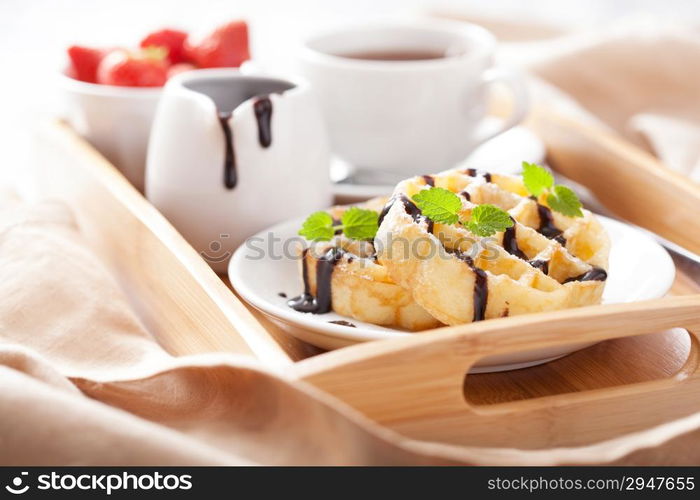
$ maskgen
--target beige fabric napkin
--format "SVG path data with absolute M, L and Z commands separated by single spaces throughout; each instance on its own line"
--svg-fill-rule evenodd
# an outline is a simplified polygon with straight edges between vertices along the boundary
M 681 33 L 644 33 L 611 36 L 585 47 L 575 49 L 551 59 L 534 63 L 531 68 L 536 74 L 573 98 L 587 110 L 603 122 L 657 155 L 668 166 L 700 183 L 700 87 L 697 83 L 700 79 L 700 37 Z
M 466 12 L 447 11 L 432 13 L 439 17 L 477 23 L 492 31 L 501 41 L 498 57 L 500 62 L 521 68 L 533 77 L 531 88 L 535 103 L 556 107 L 560 110 L 608 126 L 659 157 L 668 167 L 686 175 L 696 182 L 700 182 L 700 85 L 700 30 L 694 27 L 664 24 L 642 17 L 619 21 L 616 25 L 595 30 L 569 31 L 555 26 L 485 18 Z
M 113 278 L 83 245 L 68 209 L 59 203 L 47 203 L 28 210 L 14 203 L 0 210 L 0 464 L 297 464 L 316 463 L 323 464 L 450 463 L 448 459 L 418 454 L 397 444 L 402 441 L 344 406 L 340 412 L 320 393 L 302 383 L 289 384 L 266 372 L 252 359 L 220 354 L 173 358 L 155 343 L 135 317 Z
M 700 87 L 697 83 L 700 79 L 700 33 L 677 27 L 673 29 L 657 28 L 646 25 L 642 27 L 634 26 L 600 34 L 574 34 L 560 35 L 544 41 L 503 44 L 502 58 L 512 64 L 518 64 L 547 83 L 549 87 L 534 84 L 535 102 L 546 100 L 548 104 L 570 100 L 581 109 L 569 105 L 569 111 L 581 112 L 613 129 L 660 158 L 667 166 L 700 183 Z

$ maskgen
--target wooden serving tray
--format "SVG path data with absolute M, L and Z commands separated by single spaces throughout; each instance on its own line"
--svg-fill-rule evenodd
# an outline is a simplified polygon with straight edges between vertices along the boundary
M 412 337 L 355 346 L 325 353 L 284 333 L 260 313 L 245 306 L 173 227 L 97 152 L 60 121 L 43 123 L 38 134 L 37 185 L 42 196 L 58 197 L 73 207 L 84 235 L 119 280 L 148 329 L 169 352 L 179 355 L 223 350 L 259 358 L 267 366 L 292 378 L 304 379 L 337 396 L 374 419 L 413 438 L 476 446 L 530 449 L 585 446 L 637 432 L 662 423 L 700 413 L 699 341 L 685 330 L 700 331 L 700 285 L 680 271 L 671 292 L 678 297 L 637 304 L 596 307 L 503 319 L 437 330 Z M 700 204 L 700 189 L 660 165 L 654 158 L 614 136 L 542 111 L 535 113 L 531 124 L 547 144 L 551 165 L 569 177 L 591 188 L 610 210 L 700 254 L 700 219 L 695 215 Z M 491 353 L 588 340 L 603 341 L 595 346 L 541 366 L 503 373 L 464 376 L 471 363 Z M 627 448 L 659 446 L 659 453 L 669 453 L 662 442 L 635 442 L 631 436 Z M 674 206 L 674 219 L 658 216 Z M 667 441 L 678 435 L 666 434 Z

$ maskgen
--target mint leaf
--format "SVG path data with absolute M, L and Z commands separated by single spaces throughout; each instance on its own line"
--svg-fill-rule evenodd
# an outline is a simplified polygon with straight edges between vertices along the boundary
M 530 194 L 534 196 L 538 196 L 543 193 L 543 191 L 550 189 L 554 186 L 554 178 L 550 172 L 541 166 L 523 161 L 522 166 L 523 171 L 522 173 L 523 183 Z
M 561 185 L 555 186 L 547 197 L 547 203 L 551 209 L 570 217 L 582 217 L 583 213 L 581 210 L 582 205 L 576 193 L 568 187 Z
M 361 209 L 357 207 L 352 207 L 343 214 L 341 220 L 343 233 L 349 238 L 359 240 L 368 240 L 374 238 L 378 229 L 378 213 L 371 210 Z
M 322 211 L 316 212 L 307 217 L 298 233 L 300 235 L 311 241 L 328 241 L 332 239 L 336 232 L 341 231 L 349 238 L 359 240 L 368 240 L 374 238 L 378 229 L 378 213 L 374 211 L 351 207 L 343 213 L 340 225 L 333 225 L 334 221 L 329 213 Z
M 582 217 L 583 213 L 581 209 L 582 205 L 576 193 L 568 187 L 560 185 L 554 185 L 554 178 L 550 172 L 543 167 L 523 161 L 522 163 L 523 171 L 522 176 L 524 185 L 530 194 L 537 197 L 541 195 L 546 195 L 547 203 L 551 209 L 570 217 Z
M 462 207 L 462 202 L 457 195 L 443 188 L 433 187 L 429 189 L 420 191 L 413 196 L 413 200 L 421 211 L 423 215 L 435 222 L 445 224 L 453 224 L 457 222 L 459 218 L 459 212 Z
M 314 213 L 307 217 L 298 233 L 298 234 L 311 241 L 328 241 L 332 239 L 335 233 L 336 228 L 333 225 L 333 218 L 326 212 L 320 211 Z
M 481 237 L 491 236 L 497 232 L 501 232 L 508 228 L 513 226 L 514 222 L 509 214 L 500 208 L 490 204 L 482 204 L 474 208 L 471 214 L 471 217 L 466 224 L 467 229 L 474 234 Z

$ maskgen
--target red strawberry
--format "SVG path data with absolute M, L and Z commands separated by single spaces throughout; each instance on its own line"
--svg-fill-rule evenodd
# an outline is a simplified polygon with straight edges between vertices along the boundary
M 161 49 L 146 49 L 138 53 L 131 53 L 124 50 L 113 51 L 104 58 L 98 67 L 97 76 L 97 83 L 111 85 L 137 87 L 158 87 L 164 85 L 167 79 L 168 66 L 165 61 L 166 51 Z
M 233 21 L 219 27 L 203 39 L 198 41 L 188 38 L 185 44 L 185 49 L 193 62 L 200 68 L 225 67 L 239 67 L 242 63 L 250 58 L 248 39 L 248 27 L 245 21 Z
M 68 48 L 67 52 L 71 62 L 71 67 L 69 71 L 70 76 L 78 80 L 93 83 L 97 83 L 97 69 L 105 54 L 104 50 L 75 45 Z
M 140 43 L 140 47 L 144 48 L 151 47 L 162 47 L 168 50 L 168 59 L 171 65 L 187 61 L 184 49 L 184 44 L 187 37 L 187 33 L 182 31 L 171 29 L 163 29 L 149 34 Z

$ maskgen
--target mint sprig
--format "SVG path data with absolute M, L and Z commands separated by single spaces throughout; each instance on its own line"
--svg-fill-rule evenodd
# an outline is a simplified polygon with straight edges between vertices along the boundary
M 460 219 L 460 213 L 462 206 L 462 201 L 454 192 L 438 187 L 433 187 L 419 192 L 413 196 L 413 200 L 421 211 L 423 215 L 438 223 L 447 224 L 453 224 L 459 222 L 475 235 L 482 237 L 486 237 L 505 230 L 513 225 L 513 221 L 508 213 L 495 205 L 485 204 L 476 206 L 472 211 L 471 216 L 464 220 Z
M 514 223 L 510 215 L 505 211 L 494 205 L 488 204 L 483 204 L 475 207 L 472 211 L 470 219 L 465 224 L 469 231 L 478 236 L 487 237 L 513 226 Z
M 378 212 L 352 207 L 343 213 L 341 220 L 339 225 L 334 225 L 334 221 L 331 215 L 323 211 L 313 213 L 307 217 L 298 233 L 298 234 L 311 241 L 327 241 L 331 240 L 337 231 L 341 231 L 349 238 L 359 240 L 369 240 L 375 237 L 378 227 Z
M 536 197 L 544 195 L 548 205 L 551 209 L 570 217 L 583 217 L 582 204 L 574 191 L 567 187 L 562 185 L 555 185 L 554 178 L 550 172 L 541 166 L 523 161 L 522 164 L 522 176 L 525 187 L 530 194 Z
M 462 203 L 458 196 L 446 189 L 437 187 L 432 188 L 420 191 L 413 196 L 413 200 L 421 211 L 423 215 L 438 223 L 447 224 L 453 224 L 457 222 L 459 218 L 458 214 L 462 207 Z

